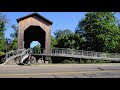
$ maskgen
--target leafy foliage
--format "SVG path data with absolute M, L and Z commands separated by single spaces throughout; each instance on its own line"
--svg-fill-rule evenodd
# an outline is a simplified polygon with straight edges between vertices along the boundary
M 0 56 L 2 56 L 6 54 L 4 52 L 0 52 Z
M 12 33 L 11 32 L 10 37 L 15 38 L 17 38 L 18 26 L 17 28 L 14 24 L 10 27 L 14 29 L 14 33 Z
M 33 51 L 36 51 L 34 52 L 40 53 L 40 49 L 41 51 L 40 46 L 39 44 L 33 47 Z
M 55 38 L 57 42 L 56 43 L 55 47 L 62 48 L 69 48 L 74 49 L 78 49 L 83 45 L 79 45 L 83 42 L 84 42 L 84 41 L 80 35 L 81 34 L 74 34 L 71 30 L 67 29 L 63 30 L 64 31 L 60 30 L 59 30 L 55 32 Z
M 86 42 L 85 46 L 87 50 L 102 51 L 112 51 L 116 46 L 117 44 L 118 46 L 118 42 L 120 38 L 120 31 L 117 25 L 118 20 L 116 19 L 115 14 L 116 13 L 108 12 L 90 12 L 86 14 L 84 19 L 79 22 L 78 27 L 76 31 L 76 33 L 78 32 L 82 32 L 81 36 L 82 35 L 84 38 L 85 36 Z
M 9 38 L 5 38 L 5 51 L 7 51 L 11 50 L 11 39 Z
M 16 50 L 17 48 L 17 38 L 14 38 L 11 43 L 11 45 L 10 48 L 11 46 L 10 50 Z
M 70 60 L 66 59 L 63 61 L 61 62 L 67 64 L 76 63 L 76 61 L 70 58 Z
M 72 34 L 72 31 L 68 29 L 64 29 L 66 30 L 61 31 L 63 30 L 58 30 L 55 32 L 54 33 L 56 39 L 60 38 L 63 34 L 64 35 Z
M 5 43 L 4 36 L 4 32 L 6 29 L 5 25 L 6 27 L 6 23 L 8 23 L 8 20 L 5 15 L 0 14 L 0 51 L 4 51 L 4 41 Z
M 61 35 L 61 37 L 59 37 L 58 41 L 57 39 L 58 43 L 58 47 L 61 48 L 74 48 L 74 42 L 75 44 L 74 35 L 73 34 L 70 34 L 66 35 Z
M 56 47 L 57 43 L 56 37 L 55 39 L 52 35 L 51 37 L 51 48 L 52 48 Z
M 14 32 L 10 34 L 10 37 L 12 37 L 11 46 L 12 51 L 13 50 L 17 49 L 17 38 L 18 26 L 17 28 L 14 24 L 10 27 L 14 29 Z

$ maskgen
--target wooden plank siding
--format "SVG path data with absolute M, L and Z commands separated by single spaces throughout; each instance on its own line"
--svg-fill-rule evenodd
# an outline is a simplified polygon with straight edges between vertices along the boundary
M 45 39 L 45 47 L 46 51 L 48 49 L 50 49 L 51 37 L 51 26 L 53 25 L 42 18 L 38 17 L 37 15 L 33 15 L 33 16 L 28 17 L 18 21 L 18 38 L 17 49 L 23 49 L 24 47 L 24 32 L 28 27 L 33 26 L 39 26 L 44 30 L 46 34 Z

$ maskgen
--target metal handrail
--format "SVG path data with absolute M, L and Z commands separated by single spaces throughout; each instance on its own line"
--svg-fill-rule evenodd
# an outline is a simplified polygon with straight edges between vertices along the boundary
M 30 48 L 26 49 L 20 49 L 8 52 L 3 60 L 4 61 L 6 62 L 4 64 L 8 62 L 7 61 L 11 59 L 12 58 L 20 56 L 21 58 L 20 57 L 20 62 L 23 62 L 25 58 L 29 56 L 29 54 L 39 54 L 44 55 L 59 56 L 68 57 L 83 58 L 98 59 L 102 60 L 100 59 L 109 60 L 119 60 L 120 62 L 120 54 L 118 53 L 110 53 L 100 52 L 88 51 L 82 50 L 78 50 L 63 48 L 55 48 L 47 49 L 47 50 L 43 48 L 39 49 L 41 50 L 34 51 L 33 49 Z
M 11 59 L 19 56 L 25 49 L 19 49 L 17 50 L 13 50 L 6 53 L 5 58 L 2 59 L 3 63 L 1 64 L 5 64 Z
M 24 60 L 23 57 L 32 53 L 32 49 L 30 48 L 22 52 L 20 56 L 21 58 L 20 63 L 23 63 Z
M 10 58 L 16 55 L 21 53 L 21 52 L 25 50 L 26 49 L 17 49 L 19 50 L 14 50 L 13 52 L 13 50 L 7 53 L 6 52 L 5 59 L 6 59 Z
M 54 48 L 52 49 L 53 48 L 46 50 L 44 48 L 42 53 L 39 54 L 50 55 L 53 56 L 57 56 L 72 57 L 77 57 L 82 58 L 80 57 L 85 58 L 100 59 L 107 59 L 105 60 L 114 59 L 119 59 L 120 61 L 120 54 L 118 53 L 112 53 L 98 52 L 92 51 L 78 50 L 70 49 L 72 50 L 65 48 L 67 49 L 63 48 Z M 38 52 L 34 53 L 34 50 L 33 53 L 34 54 L 38 54 L 40 53 L 36 53 Z

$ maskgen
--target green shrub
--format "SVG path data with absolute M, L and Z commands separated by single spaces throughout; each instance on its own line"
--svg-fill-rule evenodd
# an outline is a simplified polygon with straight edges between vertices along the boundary
M 80 63 L 78 60 L 74 61 L 78 64 Z
M 71 60 L 71 63 L 76 63 L 76 61 L 75 60 Z
M 91 60 L 92 63 L 95 63 L 99 60 Z
M 88 63 L 91 63 L 91 60 L 87 60 Z
M 85 60 L 85 63 L 91 63 L 91 60 Z
M 62 63 L 73 64 L 71 63 L 76 63 L 76 61 L 74 60 L 70 60 L 64 59 L 66 60 L 62 61 Z
M 62 63 L 70 63 L 70 60 L 64 59 L 66 60 L 62 61 Z
M 84 59 L 83 61 L 81 58 L 80 63 L 84 63 Z
M 110 63 L 112 61 L 103 60 L 99 62 L 103 63 Z
M 0 56 L 2 56 L 6 54 L 4 52 L 0 52 Z
M 95 61 L 98 63 L 101 63 L 101 61 L 99 60 Z

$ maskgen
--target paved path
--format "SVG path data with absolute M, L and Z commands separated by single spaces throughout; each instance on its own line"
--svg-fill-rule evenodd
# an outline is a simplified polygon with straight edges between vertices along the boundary
M 11 65 L 0 65 L 0 78 L 120 78 L 120 63 L 111 63 L 109 64 L 54 64 L 38 65 L 25 66 Z

